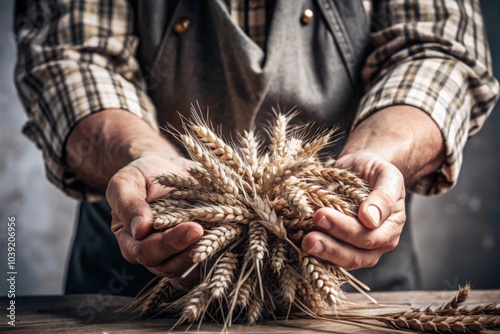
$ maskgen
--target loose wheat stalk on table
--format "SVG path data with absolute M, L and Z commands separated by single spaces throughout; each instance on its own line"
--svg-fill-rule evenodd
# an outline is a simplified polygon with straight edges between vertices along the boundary
M 441 310 L 414 310 L 407 312 L 377 316 L 356 316 L 342 313 L 351 305 L 341 288 L 346 282 L 364 294 L 368 288 L 343 269 L 306 253 L 300 249 L 303 235 L 315 230 L 312 218 L 315 211 L 323 207 L 333 208 L 345 214 L 355 217 L 360 204 L 370 193 L 369 187 L 351 171 L 335 168 L 322 161 L 319 152 L 331 144 L 335 129 L 313 129 L 312 125 L 295 126 L 291 125 L 296 112 L 286 114 L 276 111 L 266 128 L 267 137 L 263 138 L 254 130 L 246 131 L 233 142 L 225 140 L 193 109 L 192 120 L 184 119 L 182 133 L 176 129 L 169 130 L 185 147 L 195 164 L 185 175 L 169 174 L 158 175 L 155 181 L 163 186 L 174 188 L 167 197 L 151 203 L 156 231 L 165 231 L 185 221 L 196 221 L 204 227 L 204 235 L 193 248 L 193 269 L 201 272 L 200 282 L 188 291 L 180 290 L 174 280 L 159 278 L 147 286 L 130 306 L 142 316 L 153 315 L 168 310 L 179 310 L 180 317 L 174 328 L 184 323 L 192 324 L 210 319 L 222 323 L 225 329 L 233 323 L 242 321 L 252 326 L 262 317 L 280 319 L 299 312 L 311 317 L 352 321 L 376 320 L 394 328 L 434 332 L 473 331 L 500 326 L 498 304 L 482 310 L 459 309 L 451 304 Z

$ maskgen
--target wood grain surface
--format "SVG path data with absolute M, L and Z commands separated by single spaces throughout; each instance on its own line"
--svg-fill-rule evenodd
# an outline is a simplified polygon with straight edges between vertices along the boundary
M 17 297 L 15 301 L 16 309 L 16 327 L 7 326 L 7 318 L 3 315 L 4 319 L 0 325 L 0 332 L 27 333 L 69 333 L 73 334 L 86 333 L 167 333 L 176 319 L 175 315 L 163 315 L 157 318 L 137 320 L 116 311 L 131 301 L 131 298 L 114 296 L 104 294 L 88 295 L 44 296 Z M 286 321 L 264 320 L 253 326 L 249 327 L 245 325 L 233 324 L 229 329 L 229 333 L 388 333 L 402 332 L 390 329 L 384 325 L 375 321 L 363 324 L 355 324 L 337 321 L 323 321 L 319 320 L 294 318 Z M 453 297 L 455 291 L 412 291 L 408 292 L 380 292 L 370 294 L 384 307 L 371 305 L 361 294 L 348 293 L 349 300 L 360 305 L 349 312 L 365 314 L 379 314 L 406 310 L 412 307 L 426 307 L 432 304 L 437 306 Z M 473 290 L 466 304 L 471 306 L 496 302 L 500 302 L 500 290 Z M 199 328 L 197 324 L 190 328 L 182 326 L 173 332 L 200 333 L 221 333 L 223 326 L 213 323 L 203 323 Z M 2 297 L 0 305 L 8 305 L 9 299 Z M 500 331 L 486 331 L 483 333 L 500 333 Z

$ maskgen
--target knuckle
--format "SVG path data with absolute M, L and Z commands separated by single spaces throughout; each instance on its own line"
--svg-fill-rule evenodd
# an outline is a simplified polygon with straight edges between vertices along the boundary
M 386 191 L 382 189 L 381 188 L 378 194 L 379 197 L 381 202 L 387 206 L 392 207 L 394 207 L 396 204 L 395 200 L 394 200 L 392 195 Z
M 123 228 L 124 228 L 122 223 L 116 219 L 112 219 L 111 226 L 111 230 L 112 232 L 115 236 L 118 239 L 121 234 L 122 232 L 123 234 Z
M 167 266 L 163 265 L 159 265 L 157 266 L 151 267 L 149 268 L 154 269 L 154 273 L 155 271 L 158 276 L 173 278 L 177 277 L 177 275 L 173 273 L 171 269 Z
M 136 256 L 137 262 L 144 266 L 148 267 L 152 267 L 158 263 L 153 262 L 149 254 L 145 249 L 144 247 L 139 247 L 139 245 L 137 245 L 136 247 L 135 245 L 136 252 Z
M 192 251 L 186 250 L 181 253 L 182 259 L 186 264 L 192 264 L 193 262 Z
M 379 259 L 378 257 L 373 257 L 369 258 L 365 263 L 364 266 L 368 268 L 374 267 L 377 263 L 378 263 Z
M 120 245 L 120 247 L 121 253 L 124 259 L 128 262 L 132 264 L 136 264 L 138 263 L 137 259 L 133 256 L 132 256 L 130 252 L 125 248 Z
M 347 262 L 345 269 L 349 270 L 353 270 L 358 269 L 362 267 L 362 260 L 359 256 L 355 255 L 356 256 L 352 256 Z
M 166 248 L 171 250 L 174 253 L 178 253 L 182 251 L 188 247 L 184 243 L 184 239 L 182 235 L 182 227 L 179 225 L 165 232 L 164 233 L 162 237 L 162 241 Z
M 126 235 L 124 233 L 122 226 L 118 227 L 120 228 L 114 229 L 112 230 L 117 240 L 122 257 L 128 262 L 133 264 L 137 264 L 138 263 L 135 255 L 134 254 L 134 249 L 135 245 L 133 243 L 131 247 L 128 246 L 130 245 L 127 241 Z
M 377 244 L 376 240 L 375 240 L 371 238 L 366 238 L 360 241 L 362 242 L 359 243 L 359 247 L 363 249 L 372 249 L 377 248 Z
M 389 242 L 386 247 L 387 251 L 391 251 L 395 249 L 397 246 L 399 242 L 397 241 L 399 240 L 394 240 L 390 242 Z
M 119 186 L 120 182 L 119 181 L 118 174 L 114 174 L 116 175 L 112 176 L 108 183 L 106 191 L 106 198 L 110 201 Z
M 126 205 L 124 201 L 119 199 L 115 201 L 114 201 L 112 209 L 117 212 L 118 215 L 122 215 L 121 214 L 124 210 L 126 207 Z
M 129 249 L 128 256 L 136 263 L 141 263 L 139 260 L 138 256 L 139 250 L 139 243 L 137 242 L 133 242 L 128 249 Z
M 113 175 L 109 181 L 106 190 L 105 194 L 106 198 L 112 207 L 120 196 L 126 189 L 128 185 L 137 186 L 138 183 L 136 174 L 130 172 L 131 168 L 126 166 Z

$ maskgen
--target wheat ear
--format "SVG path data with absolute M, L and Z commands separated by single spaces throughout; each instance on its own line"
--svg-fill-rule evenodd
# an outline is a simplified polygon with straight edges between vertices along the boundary
M 238 266 L 238 255 L 232 253 L 228 251 L 223 254 L 215 266 L 213 274 L 210 279 L 208 288 L 210 288 L 211 296 L 216 299 L 220 299 L 225 298 L 230 287 L 234 283 L 234 279 L 236 275 L 236 271 Z
M 201 319 L 204 315 L 209 305 L 210 291 L 207 283 L 201 282 L 197 287 L 192 290 L 181 299 L 185 301 L 183 309 L 178 321 L 174 324 L 173 328 L 175 328 L 182 324 L 186 322 L 193 323 Z
M 158 183 L 166 187 L 184 188 L 199 189 L 203 186 L 197 181 L 197 179 L 189 175 L 185 176 L 184 175 L 170 174 L 162 174 L 154 178 Z
M 270 264 L 274 274 L 279 275 L 284 267 L 285 267 L 286 261 L 286 251 L 284 241 L 280 239 L 276 239 L 273 244 L 271 248 L 270 257 Z
M 337 284 L 335 276 L 322 265 L 320 261 L 315 258 L 304 253 L 300 253 L 299 257 L 303 270 L 303 277 L 310 282 L 313 287 L 320 293 L 326 303 L 331 306 L 341 306 L 345 298 L 344 294 Z
M 199 263 L 211 258 L 218 253 L 232 242 L 238 237 L 240 237 L 243 230 L 242 226 L 234 224 L 219 224 L 218 226 L 205 230 L 205 234 L 196 244 L 192 252 L 193 256 L 193 263 Z
M 181 139 L 184 145 L 193 158 L 204 166 L 204 168 L 211 171 L 214 178 L 212 179 L 213 183 L 217 185 L 226 192 L 236 196 L 240 195 L 240 189 L 237 184 L 243 184 L 243 182 L 235 171 L 226 165 L 219 162 L 216 156 L 194 140 L 193 138 L 187 135 L 181 135 Z

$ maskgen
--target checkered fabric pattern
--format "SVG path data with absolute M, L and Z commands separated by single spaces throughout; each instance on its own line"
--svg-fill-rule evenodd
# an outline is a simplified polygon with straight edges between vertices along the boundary
M 136 114 L 157 130 L 155 107 L 146 93 L 144 80 L 134 55 L 139 41 L 134 34 L 134 13 L 126 0 L 101 0 L 37 1 L 22 14 L 17 16 L 15 26 L 18 48 L 18 61 L 15 74 L 19 95 L 25 107 L 28 119 L 23 131 L 43 152 L 48 179 L 68 194 L 76 198 L 89 200 L 89 190 L 79 182 L 64 159 L 64 146 L 69 133 L 78 121 L 87 116 L 108 108 L 119 108 Z M 411 190 L 421 194 L 436 194 L 450 188 L 457 180 L 462 160 L 462 153 L 466 140 L 480 129 L 498 98 L 498 84 L 492 74 L 492 66 L 478 0 L 364 0 L 366 14 L 371 23 L 373 51 L 368 57 L 362 73 L 365 86 L 365 93 L 359 107 L 354 126 L 379 110 L 394 105 L 408 105 L 416 107 L 429 114 L 441 130 L 446 146 L 446 160 L 440 170 L 414 184 Z M 230 0 L 231 16 L 255 42 L 263 47 L 266 39 L 266 8 L 264 0 Z

